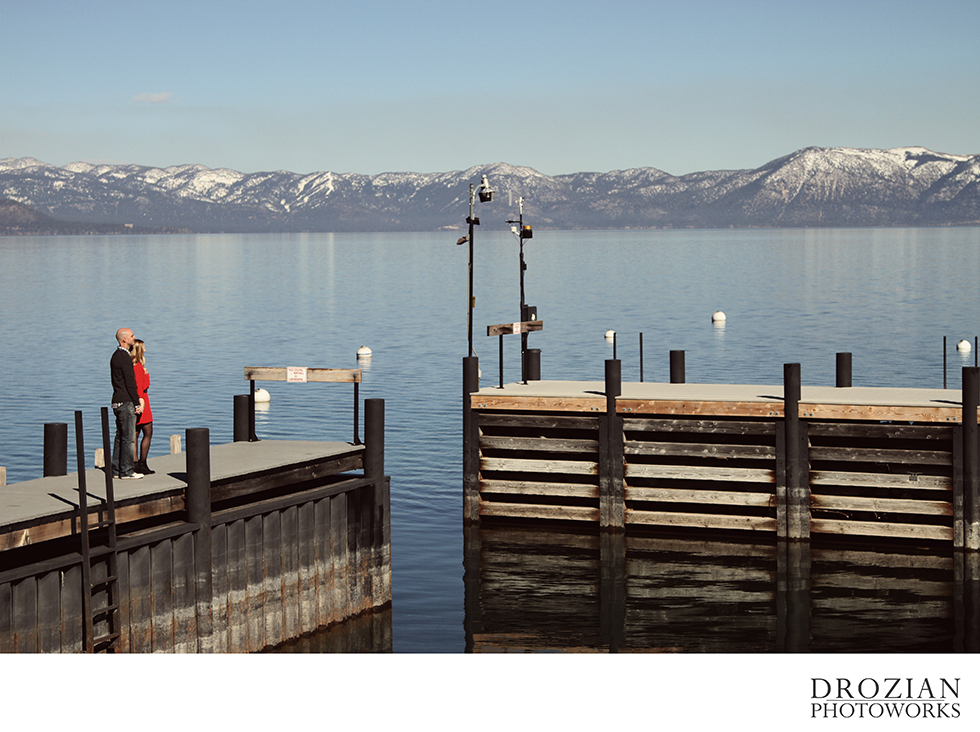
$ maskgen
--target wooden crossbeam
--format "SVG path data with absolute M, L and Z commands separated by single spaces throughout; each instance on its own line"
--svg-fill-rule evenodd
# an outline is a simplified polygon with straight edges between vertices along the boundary
M 362 369 L 338 369 L 291 367 L 244 367 L 244 380 L 255 381 L 259 380 L 270 381 L 313 382 L 346 383 L 360 383 L 362 379 Z
M 523 333 L 543 330 L 543 321 L 539 320 L 534 320 L 530 321 L 526 321 L 487 326 L 487 336 L 497 336 L 511 334 Z

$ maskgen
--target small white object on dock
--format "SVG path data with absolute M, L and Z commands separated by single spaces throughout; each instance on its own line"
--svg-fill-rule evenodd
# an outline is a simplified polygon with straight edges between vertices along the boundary
M 961 352 L 967 353 L 971 351 L 972 347 L 969 341 L 964 339 L 957 342 L 957 350 Z
M 727 318 L 724 312 L 719 310 L 714 313 L 711 318 L 712 322 L 723 322 L 727 320 Z
M 265 402 L 271 402 L 271 395 L 266 389 L 262 388 L 258 388 L 255 390 L 255 394 L 254 398 L 256 403 Z

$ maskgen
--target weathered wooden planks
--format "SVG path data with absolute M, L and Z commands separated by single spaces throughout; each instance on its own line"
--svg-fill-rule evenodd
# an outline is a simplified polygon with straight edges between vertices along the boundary
M 646 526 L 708 528 L 726 531 L 769 531 L 799 540 L 839 530 L 840 535 L 947 541 L 952 533 L 968 544 L 970 532 L 951 528 L 968 524 L 965 496 L 956 493 L 961 411 L 939 390 L 831 390 L 798 386 L 798 365 L 787 365 L 786 388 L 732 386 L 710 385 L 620 385 L 617 380 L 608 383 L 566 382 L 518 384 L 464 394 L 467 408 L 475 415 L 479 516 L 561 518 L 563 508 L 575 508 L 573 521 L 582 521 L 599 497 L 600 515 L 616 516 L 625 506 L 627 519 L 600 520 L 601 528 L 621 528 L 632 521 Z M 867 403 L 843 404 L 835 399 L 852 394 Z M 639 396 L 643 392 L 673 392 L 673 398 Z M 795 398 L 788 386 L 796 373 Z
M 122 632 L 117 652 L 256 652 L 388 604 L 391 600 L 389 494 L 387 479 L 320 473 L 322 466 L 311 471 L 319 477 L 293 485 L 273 476 L 267 481 L 239 480 L 212 512 L 207 541 L 200 541 L 201 525 L 179 520 L 120 533 L 118 558 Z M 81 574 L 76 553 L 14 568 L 8 561 L 0 578 L 0 651 L 77 652 L 81 650 Z M 327 471 L 354 465 L 350 458 L 330 462 Z M 200 581 L 201 550 L 209 577 Z M 364 446 L 351 446 L 358 467 Z M 105 594 L 96 597 L 95 607 L 105 606 Z M 104 567 L 96 565 L 92 576 L 104 576 Z

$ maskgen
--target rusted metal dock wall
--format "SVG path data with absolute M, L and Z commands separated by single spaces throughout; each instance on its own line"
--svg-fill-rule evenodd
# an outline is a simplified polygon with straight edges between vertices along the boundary
M 120 635 L 115 652 L 252 652 L 272 647 L 334 623 L 391 605 L 390 490 L 384 471 L 383 400 L 365 400 L 365 442 L 332 469 L 312 465 L 284 481 L 274 475 L 258 475 L 234 488 L 212 486 L 207 470 L 207 430 L 187 430 L 187 492 L 172 515 L 127 523 L 117 542 Z M 0 573 L 0 652 L 84 652 L 83 574 L 76 527 L 72 536 L 3 552 L 4 565 Z M 106 562 L 92 564 L 92 583 L 106 579 Z M 107 593 L 93 595 L 95 614 L 106 609 Z M 361 468 L 362 475 L 346 473 Z
M 753 532 L 793 541 L 829 536 L 934 542 L 972 551 L 980 550 L 980 496 L 977 439 L 977 368 L 964 368 L 962 401 L 913 408 L 800 402 L 800 364 L 786 364 L 782 394 L 766 399 L 685 402 L 681 399 L 623 397 L 618 360 L 606 361 L 606 382 L 578 394 L 521 397 L 518 390 L 479 389 L 475 358 L 464 359 L 464 422 L 463 426 L 464 522 L 473 524 L 487 518 L 588 523 L 613 532 L 636 528 Z

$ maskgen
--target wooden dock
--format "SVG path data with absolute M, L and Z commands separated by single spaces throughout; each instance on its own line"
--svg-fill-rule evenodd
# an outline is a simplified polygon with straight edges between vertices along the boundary
M 117 600 L 107 590 L 91 592 L 92 612 L 104 626 L 113 612 L 120 632 L 111 650 L 118 652 L 248 652 L 266 649 L 332 624 L 391 605 L 389 481 L 384 474 L 383 400 L 365 401 L 365 444 L 301 441 L 242 441 L 208 447 L 205 429 L 203 455 L 194 455 L 188 430 L 188 452 L 152 458 L 148 464 L 156 473 L 136 481 L 112 481 L 116 534 L 111 553 L 117 565 Z M 89 511 L 89 532 L 81 531 L 78 472 L 0 487 L 0 652 L 76 652 L 86 650 L 86 622 L 80 537 L 84 534 L 104 543 L 107 496 L 103 469 L 88 469 L 83 476 Z M 109 562 L 92 559 L 92 584 L 110 585 Z M 207 470 L 203 480 L 194 473 L 200 463 Z
M 980 493 L 977 460 L 977 369 L 964 369 L 964 390 L 801 386 L 799 364 L 786 364 L 784 385 L 757 385 L 621 382 L 618 361 L 607 361 L 605 382 L 537 381 L 478 388 L 476 358 L 464 359 L 464 520 L 469 523 L 492 520 L 554 521 L 596 525 L 604 530 L 669 530 L 731 532 L 802 541 L 835 537 L 923 542 L 971 550 L 980 549 Z

